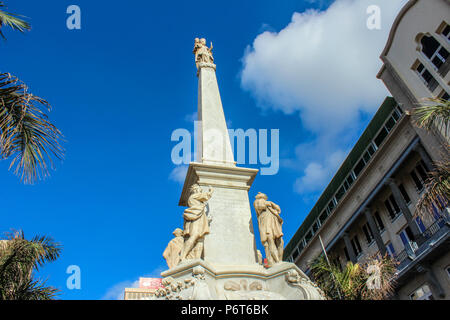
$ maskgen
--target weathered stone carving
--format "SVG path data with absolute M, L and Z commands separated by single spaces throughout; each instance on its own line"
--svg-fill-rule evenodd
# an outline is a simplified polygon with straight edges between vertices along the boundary
M 254 207 L 257 215 L 261 241 L 265 249 L 266 256 L 269 267 L 276 263 L 282 262 L 284 242 L 283 240 L 282 225 L 283 221 L 280 215 L 281 211 L 280 207 L 271 201 L 267 201 L 268 196 L 260 192 L 255 196 Z
M 174 300 L 211 300 L 212 298 L 210 293 L 209 288 L 205 280 L 205 270 L 202 266 L 198 266 L 192 269 L 192 277 L 184 279 L 184 281 L 176 281 L 171 276 L 167 277 L 162 280 L 163 287 L 156 290 L 155 294 L 155 298 L 159 299 Z
M 225 299 L 230 300 L 281 300 L 285 299 L 283 296 L 277 293 L 264 290 L 262 282 L 257 281 L 253 281 L 249 286 L 246 279 L 243 279 L 238 282 L 231 280 L 225 282 L 223 295 Z
M 176 237 L 170 241 L 165 250 L 163 253 L 163 256 L 166 261 L 169 268 L 170 269 L 176 266 L 177 266 L 180 261 L 180 255 L 183 248 L 184 243 L 183 230 L 179 228 L 178 228 L 174 230 L 173 235 Z
M 204 64 L 210 66 L 214 66 L 214 61 L 212 53 L 212 48 L 213 50 L 212 42 L 210 48 L 207 47 L 206 43 L 206 39 L 202 38 L 201 39 L 197 38 L 195 38 L 195 43 L 193 52 L 195 55 L 195 61 L 197 69 L 201 68 L 201 64 Z
M 325 296 L 323 292 L 317 285 L 307 278 L 302 276 L 295 270 L 291 270 L 286 273 L 285 278 L 289 285 L 301 290 L 303 295 L 303 298 L 307 300 L 323 300 Z
M 205 270 L 202 266 L 198 266 L 193 269 L 193 291 L 191 296 L 188 300 L 210 300 L 212 299 L 210 291 L 208 286 L 205 280 Z
M 209 233 L 209 223 L 206 212 L 207 201 L 211 198 L 213 191 L 211 187 L 210 187 L 208 192 L 203 192 L 202 188 L 199 185 L 195 184 L 190 188 L 191 194 L 188 200 L 188 207 L 184 212 L 183 216 L 184 220 L 184 236 L 185 238 L 183 248 L 181 255 L 181 261 L 188 259 L 198 259 L 202 258 L 203 248 L 203 240 L 205 235 Z

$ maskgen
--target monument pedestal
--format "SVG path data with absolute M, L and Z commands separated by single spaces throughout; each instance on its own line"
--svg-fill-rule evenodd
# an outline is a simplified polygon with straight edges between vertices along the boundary
M 250 265 L 217 266 L 200 259 L 185 261 L 176 267 L 162 273 L 164 288 L 159 288 L 152 299 L 209 300 L 324 300 L 323 295 L 319 288 L 313 283 L 308 278 L 295 264 L 285 262 L 279 263 L 268 269 L 258 264 Z
M 253 169 L 214 165 L 201 163 L 190 163 L 179 204 L 186 207 L 191 184 L 197 184 L 204 188 L 213 187 L 214 192 L 207 206 L 207 212 L 210 222 L 210 233 L 204 236 L 204 259 L 188 260 L 183 261 L 177 266 L 161 273 L 164 287 L 157 291 L 153 299 L 212 300 L 281 300 L 288 299 L 299 300 L 324 299 L 321 292 L 295 264 L 286 262 L 278 263 L 269 268 L 265 268 L 258 261 L 248 191 L 258 171 Z

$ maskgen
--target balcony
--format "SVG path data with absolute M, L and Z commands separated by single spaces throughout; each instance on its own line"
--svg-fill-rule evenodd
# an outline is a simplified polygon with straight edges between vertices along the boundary
M 398 261 L 398 266 L 397 268 L 399 273 L 401 272 L 411 264 L 409 263 L 416 261 L 418 258 L 428 254 L 433 248 L 441 240 L 449 236 L 450 232 L 450 216 L 448 212 L 449 208 L 443 211 L 440 217 L 413 242 L 408 246 L 401 252 L 394 257 Z

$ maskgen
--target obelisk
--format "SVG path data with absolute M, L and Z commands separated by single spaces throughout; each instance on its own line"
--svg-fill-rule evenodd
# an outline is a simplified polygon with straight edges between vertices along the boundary
M 212 198 L 208 201 L 207 214 L 210 221 L 210 233 L 204 237 L 204 247 L 203 260 L 216 266 L 253 265 L 257 264 L 257 253 L 252 221 L 248 191 L 256 175 L 258 170 L 237 167 L 235 163 L 219 91 L 216 75 L 216 68 L 212 54 L 212 48 L 207 48 L 205 39 L 196 39 L 194 50 L 198 81 L 198 120 L 200 125 L 198 129 L 197 154 L 197 162 L 190 163 L 179 205 L 186 206 L 190 187 L 195 183 L 206 189 L 211 186 L 214 190 Z
M 212 54 L 212 45 L 208 49 L 205 39 L 195 39 L 194 51 L 198 80 L 198 108 L 199 126 L 197 160 L 190 163 L 179 204 L 188 207 L 183 211 L 184 229 L 182 233 L 176 232 L 183 238 L 169 244 L 165 257 L 169 264 L 169 269 L 161 273 L 163 287 L 158 289 L 150 299 L 162 300 L 167 299 L 202 300 L 216 299 L 239 300 L 295 299 L 299 300 L 324 299 L 323 294 L 295 264 L 276 260 L 267 269 L 258 260 L 248 191 L 259 170 L 237 167 L 234 159 L 216 77 L 216 68 Z M 280 215 L 280 208 L 272 202 L 266 202 L 267 197 L 260 197 L 263 201 L 258 202 L 258 216 L 267 216 L 268 205 L 273 209 L 272 214 Z M 281 250 L 283 244 L 279 242 Z

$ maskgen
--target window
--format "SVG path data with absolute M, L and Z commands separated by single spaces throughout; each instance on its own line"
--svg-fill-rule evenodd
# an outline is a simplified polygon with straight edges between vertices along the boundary
M 450 26 L 448 25 L 446 25 L 441 34 L 448 40 L 450 41 Z
M 411 203 L 411 200 L 408 194 L 405 189 L 403 184 L 401 184 L 400 186 L 399 184 L 399 189 L 405 201 L 408 205 Z
M 415 220 L 415 222 L 417 226 L 421 232 L 421 233 L 425 232 L 426 228 L 423 223 L 422 219 L 420 217 L 416 217 Z
M 384 140 L 388 134 L 388 132 L 385 127 L 383 127 L 380 132 L 374 140 L 376 146 L 379 148 Z
M 394 114 L 393 112 L 392 116 L 396 122 L 400 119 L 401 115 L 400 111 L 399 113 L 399 109 L 398 107 L 394 110 Z
M 351 244 L 356 256 L 359 256 L 362 252 L 361 246 L 357 236 L 355 235 L 351 240 Z
M 431 61 L 437 71 L 440 69 L 446 61 L 448 59 L 449 53 L 446 49 L 442 47 L 438 41 L 432 36 L 424 36 L 421 40 L 422 47 L 422 51 L 427 58 Z
M 349 187 L 352 185 L 355 179 L 354 177 L 354 173 L 353 172 L 347 177 L 346 182 L 348 183 Z
M 327 209 L 330 211 L 328 212 L 332 212 L 332 211 L 335 207 L 334 199 L 332 199 L 329 203 L 327 207 Z
M 299 249 L 297 248 L 293 251 L 292 255 L 292 259 L 294 260 L 298 257 L 299 253 Z
M 415 168 L 410 174 L 418 191 L 420 192 L 423 190 L 424 186 L 424 182 L 425 182 L 427 178 L 427 174 L 425 168 L 425 167 L 422 161 L 420 161 L 416 166 Z
M 440 96 L 441 99 L 444 100 L 448 101 L 450 100 L 450 96 L 446 91 L 442 91 L 441 95 Z
M 426 284 L 416 290 L 411 294 L 410 295 L 410 299 L 413 300 L 434 300 L 430 287 Z
M 325 209 L 319 217 L 319 220 L 322 225 L 326 220 L 328 216 L 328 214 L 326 210 Z
M 389 255 L 393 258 L 395 258 L 395 256 L 396 254 L 393 246 L 392 243 L 388 242 L 390 243 L 386 244 L 386 248 Z
M 400 211 L 400 209 L 392 194 L 385 200 L 385 202 L 384 203 L 387 210 L 392 220 L 393 220 L 399 215 Z
M 374 236 L 368 224 L 369 223 L 367 223 L 363 225 L 362 229 L 365 235 L 367 244 L 369 244 L 374 240 Z
M 416 188 L 419 191 L 417 192 L 421 192 L 423 189 L 424 188 L 423 181 L 419 179 L 415 171 L 412 171 L 410 174 L 415 184 Z
M 411 249 L 415 250 L 416 249 L 416 245 L 414 241 L 411 239 L 414 239 L 414 237 L 410 228 L 408 227 L 407 226 L 404 230 L 399 233 L 399 237 L 400 237 L 405 249 Z
M 374 214 L 375 221 L 377 225 L 379 231 L 383 231 L 385 227 L 384 226 L 383 222 L 380 216 L 378 211 L 374 213 Z
M 388 132 L 390 132 L 395 125 L 395 119 L 391 116 L 388 121 L 387 121 L 385 126 Z
M 315 234 L 318 230 L 320 226 L 317 221 L 313 224 L 312 229 L 313 233 Z
M 347 248 L 344 248 L 344 253 L 347 260 L 348 261 L 350 261 L 349 252 L 348 254 Z
M 417 164 L 416 169 L 423 181 L 425 181 L 427 178 L 428 177 L 426 171 L 425 166 L 422 160 Z
M 344 195 L 346 191 L 344 186 L 340 186 L 342 187 L 337 191 L 335 198 L 336 196 L 336 201 L 338 201 L 339 203 L 340 200 Z
M 438 82 L 434 79 L 433 75 L 427 70 L 423 64 L 419 62 L 416 68 L 415 69 L 417 73 L 422 80 L 430 91 L 433 92 L 436 88 L 438 86 Z
M 358 176 L 365 166 L 364 160 L 362 158 L 356 165 L 354 169 L 354 172 L 356 176 Z
M 308 243 L 311 239 L 313 236 L 313 234 L 311 230 L 306 234 L 305 238 L 305 242 Z

